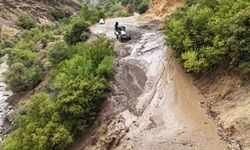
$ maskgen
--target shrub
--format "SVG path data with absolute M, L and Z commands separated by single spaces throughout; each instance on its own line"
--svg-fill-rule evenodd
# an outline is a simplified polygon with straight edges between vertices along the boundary
M 81 16 L 83 20 L 87 21 L 91 24 L 95 23 L 99 21 L 100 17 L 104 17 L 99 15 L 100 11 L 101 10 L 97 10 L 97 8 L 93 5 L 86 3 L 84 3 L 82 8 L 81 11 L 80 17 Z
M 21 63 L 25 65 L 26 67 L 30 67 L 37 62 L 38 58 L 37 54 L 31 51 L 26 50 L 12 49 L 11 50 L 9 53 L 9 56 L 7 62 L 7 64 L 11 66 L 12 64 L 17 63 Z
M 70 59 L 65 61 L 59 65 L 59 67 L 56 72 L 55 78 L 53 84 L 56 88 L 60 90 L 59 95 L 58 93 L 57 101 L 60 112 L 64 119 L 63 123 L 70 127 L 69 131 L 70 130 L 75 134 L 80 131 L 83 131 L 93 123 L 96 117 L 99 106 L 101 102 L 105 100 L 106 96 L 105 92 L 109 86 L 107 80 L 110 76 L 112 72 L 113 60 L 114 55 L 113 48 L 112 44 L 108 41 L 104 39 L 99 39 L 89 44 L 79 44 L 70 48 L 74 48 L 78 48 L 78 50 L 73 50 L 79 52 L 75 56 Z
M 80 18 L 78 18 L 73 24 L 71 28 L 72 29 L 69 29 L 66 33 L 64 37 L 65 41 L 69 44 L 73 44 L 81 41 L 86 41 L 89 36 L 89 28 L 88 30 L 89 24 L 84 21 Z
M 15 64 L 11 65 L 9 69 L 5 72 L 5 76 L 6 80 L 5 81 L 13 92 L 17 92 L 29 90 L 31 89 L 38 84 L 41 80 L 42 75 L 42 71 L 38 68 L 36 67 L 32 67 L 28 68 L 24 65 L 21 63 L 13 63 Z
M 66 149 L 67 146 L 72 143 L 73 138 L 69 131 L 62 124 L 58 122 L 61 119 L 56 114 L 55 104 L 45 93 L 41 93 L 36 95 L 32 97 L 31 101 L 23 112 L 17 116 L 16 123 L 16 129 L 10 136 L 5 139 L 3 150 L 18 150 L 23 149 L 21 150 L 39 149 L 43 150 L 50 149 Z
M 181 56 L 182 60 L 184 60 L 184 66 L 188 73 L 189 72 L 194 72 L 196 73 L 203 72 L 207 71 L 208 67 L 208 64 L 206 59 L 204 58 L 200 58 L 198 57 L 198 53 L 195 51 L 188 51 L 184 53 Z
M 18 16 L 18 18 L 17 25 L 25 29 L 30 29 L 35 27 L 36 25 L 36 23 L 34 19 L 30 16 L 25 14 L 22 14 Z
M 72 142 L 74 137 L 83 132 L 94 124 L 101 104 L 105 100 L 107 96 L 106 92 L 109 87 L 108 80 L 112 72 L 113 58 L 114 60 L 113 44 L 107 40 L 102 38 L 88 44 L 79 43 L 76 45 L 70 46 L 70 50 L 74 48 L 75 55 L 59 64 L 54 72 L 54 75 L 52 85 L 58 89 L 58 93 L 53 97 L 49 97 L 48 94 L 43 93 L 34 95 L 29 103 L 24 110 L 18 116 L 15 123 L 15 130 L 5 139 L 3 149 L 6 150 L 21 150 L 39 149 L 43 150 L 56 149 L 66 149 Z M 11 65 L 10 70 L 16 73 L 15 78 L 20 78 L 24 79 L 18 81 L 27 82 L 25 77 L 18 75 L 22 72 L 24 72 L 28 69 L 22 63 Z M 18 84 L 14 82 L 18 87 L 25 84 Z M 31 73 L 26 73 L 30 75 Z
M 166 43 L 177 51 L 177 57 L 180 57 L 186 70 L 190 72 L 203 72 L 217 66 L 222 64 L 230 68 L 237 68 L 242 64 L 250 63 L 250 50 L 249 52 L 250 44 L 250 40 L 249 24 L 250 12 L 248 11 L 250 8 L 250 3 L 246 0 L 231 0 L 227 1 L 221 0 L 198 0 L 196 1 L 188 1 L 184 7 L 180 8 L 166 20 L 165 32 L 167 35 Z
M 63 42 L 56 42 L 52 47 L 48 49 L 48 58 L 49 60 L 52 64 L 53 65 L 55 66 L 56 65 L 63 60 L 67 59 L 68 57 L 69 59 L 69 54 L 67 52 L 67 45 Z
M 143 14 L 144 13 L 148 10 L 149 4 L 144 2 L 141 3 L 141 5 L 140 3 L 138 7 L 137 5 L 137 10 L 139 14 Z
M 15 46 L 16 49 L 25 50 L 30 50 L 30 51 L 34 50 L 34 48 L 37 42 L 39 42 L 43 37 L 43 32 L 38 28 L 32 28 L 32 29 L 22 32 L 20 38 L 17 42 Z
M 57 8 L 55 9 L 51 12 L 51 14 L 54 18 L 56 20 L 61 20 L 65 18 L 69 18 L 70 15 L 71 14 L 66 11 L 68 10 L 64 10 Z

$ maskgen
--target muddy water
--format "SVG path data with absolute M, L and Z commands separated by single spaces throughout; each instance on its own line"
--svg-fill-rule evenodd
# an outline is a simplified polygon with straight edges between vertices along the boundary
M 109 38 L 114 39 L 113 27 L 116 21 L 127 27 L 132 36 L 132 40 L 124 42 L 117 42 L 115 47 L 117 55 L 115 70 L 115 76 L 112 95 L 108 101 L 106 108 L 104 108 L 102 116 L 104 121 L 102 123 L 107 125 L 103 128 L 106 132 L 104 136 L 107 144 L 103 144 L 103 140 L 99 140 L 95 144 L 84 147 L 81 149 L 102 149 L 106 146 L 107 149 L 114 149 L 123 150 L 127 149 L 144 150 L 161 150 L 172 149 L 177 150 L 181 149 L 185 150 L 190 149 L 205 149 L 209 150 L 213 149 L 220 150 L 227 149 L 225 144 L 218 135 L 216 127 L 211 120 L 209 120 L 200 106 L 200 102 L 203 98 L 192 82 L 181 69 L 172 56 L 172 51 L 164 46 L 165 36 L 159 31 L 153 29 L 145 24 L 145 20 L 139 17 L 129 17 L 127 18 L 119 18 L 107 20 L 105 25 L 96 25 L 91 29 L 93 34 L 98 35 L 104 35 Z

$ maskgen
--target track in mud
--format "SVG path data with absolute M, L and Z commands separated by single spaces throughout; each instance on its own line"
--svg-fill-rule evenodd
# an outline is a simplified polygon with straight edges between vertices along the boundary
M 127 27 L 130 31 L 132 35 L 132 40 L 124 43 L 117 42 L 115 48 L 117 55 L 115 69 L 115 77 L 113 83 L 113 90 L 111 95 L 102 111 L 101 116 L 102 120 L 101 127 L 98 128 L 93 136 L 95 140 L 90 141 L 88 140 L 76 149 L 111 149 L 124 150 L 128 149 L 141 150 L 161 150 L 172 149 L 177 150 L 181 149 L 185 150 L 192 149 L 216 149 L 221 150 L 226 149 L 226 144 L 219 139 L 215 125 L 206 116 L 202 110 L 199 103 L 203 98 L 175 61 L 171 55 L 171 50 L 166 48 L 164 45 L 165 36 L 161 34 L 161 32 L 151 28 L 139 17 L 131 17 L 106 20 L 106 25 L 94 25 L 91 30 L 94 35 L 104 35 L 110 38 L 114 39 L 113 30 L 113 25 L 117 22 Z

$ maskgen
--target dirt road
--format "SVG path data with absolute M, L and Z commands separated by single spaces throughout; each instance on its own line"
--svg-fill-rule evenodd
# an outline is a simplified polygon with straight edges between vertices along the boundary
M 209 120 L 200 106 L 200 102 L 204 99 L 176 62 L 172 54 L 171 50 L 164 46 L 164 42 L 165 36 L 159 31 L 152 29 L 160 23 L 154 20 L 146 24 L 140 17 L 133 16 L 126 18 L 119 18 L 107 20 L 105 25 L 94 25 L 91 30 L 94 35 L 104 35 L 110 38 L 115 38 L 113 28 L 115 22 L 125 25 L 132 34 L 132 40 L 123 43 L 117 42 L 115 48 L 117 55 L 115 70 L 115 75 L 112 94 L 106 103 L 101 115 L 101 127 L 83 144 L 77 149 L 111 149 L 124 150 L 128 149 L 139 150 L 187 150 L 191 149 L 198 150 L 220 150 L 227 149 L 227 145 L 218 136 L 216 127 L 211 120 Z

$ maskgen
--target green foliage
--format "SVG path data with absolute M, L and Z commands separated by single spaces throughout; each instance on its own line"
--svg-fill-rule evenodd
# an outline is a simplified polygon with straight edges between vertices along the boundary
M 72 27 L 67 31 L 64 37 L 65 41 L 69 44 L 73 44 L 81 41 L 86 41 L 89 36 L 89 28 L 88 30 L 89 24 L 85 22 L 82 18 L 76 18 L 76 19 L 73 23 Z
M 105 18 L 104 10 L 100 6 L 91 4 L 89 3 L 84 3 L 81 9 L 81 14 L 80 12 L 81 19 L 82 19 L 89 22 L 89 24 L 93 24 L 98 22 L 100 18 Z
M 42 70 L 38 67 L 27 67 L 23 64 L 19 62 L 20 63 L 15 63 L 10 66 L 8 70 L 8 71 L 5 72 L 6 81 L 5 81 L 8 85 L 10 89 L 12 89 L 13 92 L 18 92 L 31 89 L 35 86 L 41 81 L 42 77 Z
M 17 42 L 15 46 L 17 50 L 18 49 L 25 50 L 29 50 L 33 51 L 36 45 L 40 40 L 45 46 L 48 41 L 52 41 L 53 37 L 53 35 L 52 31 L 47 30 L 43 31 L 41 29 L 37 28 L 33 28 L 29 30 L 27 30 L 21 33 L 20 38 Z
M 4 144 L 4 150 L 31 150 L 29 149 L 38 150 L 56 149 L 61 150 L 65 149 L 72 141 L 72 136 L 68 130 L 59 121 L 60 119 L 56 112 L 55 104 L 46 94 L 42 93 L 36 95 L 32 97 L 31 101 L 26 108 L 24 112 L 17 117 L 16 122 L 16 129 L 10 136 L 5 139 Z
M 69 59 L 69 55 L 67 51 L 67 45 L 63 42 L 59 42 L 55 43 L 52 47 L 48 49 L 48 58 L 49 60 L 52 64 L 53 65 L 55 66 L 56 65 L 63 60 L 67 59 L 68 57 Z
M 70 17 L 70 13 L 67 12 L 67 10 L 64 10 L 62 9 L 57 8 L 55 9 L 51 12 L 51 14 L 54 18 L 55 20 L 59 21 L 63 19 L 68 18 Z
M 195 51 L 188 51 L 184 53 L 181 56 L 182 60 L 184 60 L 184 66 L 188 72 L 193 72 L 198 73 L 203 71 L 207 69 L 208 65 L 206 59 L 204 58 L 198 58 L 198 53 Z
M 43 93 L 33 96 L 30 103 L 26 107 L 18 116 L 16 120 L 14 132 L 10 136 L 5 139 L 3 149 L 6 150 L 34 150 L 45 150 L 49 149 L 62 150 L 66 149 L 72 142 L 74 137 L 83 132 L 94 124 L 100 105 L 106 98 L 106 92 L 109 87 L 108 80 L 112 72 L 113 61 L 114 59 L 113 45 L 108 39 L 100 38 L 88 44 L 80 43 L 69 47 L 70 51 L 70 58 L 62 61 L 54 72 L 52 84 L 59 92 L 53 97 L 49 97 L 48 94 Z M 10 70 L 14 70 L 17 74 L 26 70 L 25 66 L 21 63 L 12 65 Z M 56 43 L 54 49 L 66 48 L 64 43 Z M 16 75 L 17 79 L 18 77 L 25 79 L 23 76 Z M 18 80 L 22 82 L 26 80 Z
M 167 44 L 176 50 L 177 56 L 181 58 L 187 71 L 199 73 L 206 71 L 217 65 L 223 64 L 231 68 L 236 68 L 243 63 L 250 63 L 250 34 L 249 25 L 250 11 L 249 13 L 250 6 L 250 2 L 246 0 L 231 0 L 227 1 L 223 0 L 196 0 L 194 1 L 188 1 L 184 7 L 180 8 L 171 16 L 166 21 L 166 25 L 164 30 L 168 37 L 167 40 Z
M 145 13 L 148 9 L 149 5 L 149 0 L 121 0 L 122 5 L 126 7 L 130 7 L 132 9 L 132 13 L 133 11 L 137 11 L 140 15 L 141 14 Z
M 14 45 L 13 43 L 9 41 L 4 41 L 6 42 L 1 42 L 0 45 L 0 57 L 1 57 L 8 53 L 8 50 L 12 48 Z
M 107 90 L 108 86 L 107 80 L 110 76 L 112 72 L 112 68 L 114 56 L 113 47 L 110 41 L 101 38 L 97 40 L 90 44 L 84 44 L 80 43 L 77 45 L 70 47 L 71 49 L 75 49 L 76 55 L 69 59 L 59 65 L 59 67 L 55 73 L 55 78 L 53 83 L 55 87 L 60 90 L 57 98 L 57 102 L 60 112 L 64 119 L 64 123 L 68 126 L 73 133 L 76 133 L 80 131 L 84 131 L 90 124 L 92 124 L 96 117 L 98 109 L 98 107 L 101 103 L 106 97 L 105 91 Z
M 144 2 L 140 3 L 137 7 L 137 10 L 139 14 L 143 14 L 144 13 L 148 10 L 149 4 Z
M 20 34 L 20 37 L 13 48 L 7 49 L 4 50 L 4 54 L 8 53 L 8 57 L 7 64 L 10 66 L 5 74 L 5 82 L 8 84 L 9 88 L 15 92 L 17 92 L 29 90 L 35 87 L 42 79 L 44 75 L 45 68 L 41 58 L 40 55 L 39 51 L 35 50 L 35 48 L 36 44 L 43 40 L 45 38 L 48 40 L 52 38 L 53 38 L 53 34 L 48 34 L 48 31 L 43 32 L 38 28 L 33 28 L 25 31 Z
M 64 150 L 71 144 L 78 134 L 86 131 L 86 129 L 92 126 L 96 120 L 100 105 L 107 97 L 106 93 L 109 87 L 108 81 L 112 74 L 114 57 L 113 44 L 108 39 L 100 38 L 90 43 L 82 43 L 89 37 L 89 25 L 93 23 L 98 19 L 92 14 L 98 14 L 101 18 L 104 14 L 95 6 L 95 10 L 87 9 L 81 16 L 72 18 L 69 24 L 60 22 L 58 26 L 52 29 L 47 28 L 43 30 L 35 28 L 25 31 L 21 34 L 14 47 L 8 48 L 8 65 L 10 66 L 5 74 L 6 82 L 12 91 L 17 92 L 31 89 L 38 85 L 48 71 L 45 63 L 49 60 L 55 69 L 51 70 L 52 74 L 51 81 L 51 88 L 49 92 L 34 95 L 24 110 L 17 116 L 13 131 L 3 142 L 3 150 Z M 46 53 L 36 46 L 42 44 L 46 45 L 49 41 L 54 40 L 54 34 L 57 30 L 59 35 L 66 31 L 64 38 L 66 42 L 57 42 L 48 48 Z
M 36 23 L 34 19 L 30 16 L 25 14 L 22 14 L 18 16 L 18 18 L 17 25 L 25 29 L 30 29 L 35 27 L 36 25 Z

